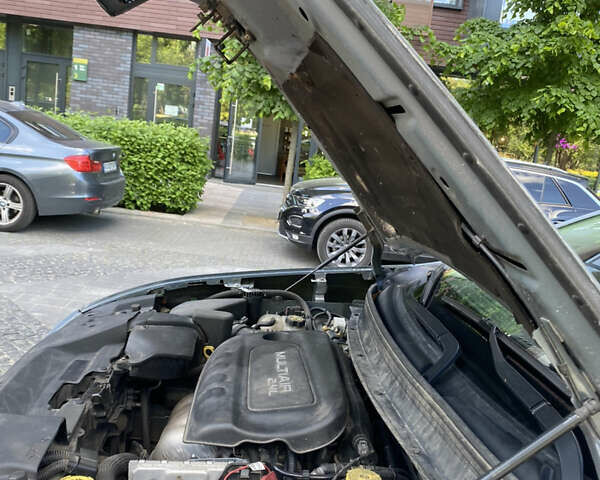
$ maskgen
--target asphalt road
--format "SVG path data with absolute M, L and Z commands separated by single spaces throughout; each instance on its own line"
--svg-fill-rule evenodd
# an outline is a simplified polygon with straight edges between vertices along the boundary
M 260 269 L 289 268 L 316 265 L 316 257 L 309 251 L 290 244 L 270 231 L 205 224 L 162 215 L 150 216 L 110 213 L 104 213 L 100 216 L 39 217 L 26 231 L 18 233 L 0 233 L 0 348 L 0 375 L 54 325 L 76 309 L 115 292 L 153 281 L 187 275 Z

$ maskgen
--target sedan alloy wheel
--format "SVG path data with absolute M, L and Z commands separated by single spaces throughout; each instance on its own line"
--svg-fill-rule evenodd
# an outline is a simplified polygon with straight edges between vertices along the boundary
M 0 225 L 7 226 L 13 224 L 19 220 L 23 211 L 23 199 L 19 191 L 11 185 L 7 183 L 0 183 Z

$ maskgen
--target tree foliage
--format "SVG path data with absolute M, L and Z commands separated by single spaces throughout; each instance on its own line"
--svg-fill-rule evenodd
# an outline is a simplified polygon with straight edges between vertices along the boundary
M 205 73 L 210 84 L 216 89 L 222 91 L 221 104 L 228 105 L 231 100 L 237 100 L 244 116 L 251 117 L 255 116 L 262 117 L 272 116 L 276 119 L 296 120 L 296 116 L 293 110 L 273 81 L 269 73 L 259 64 L 251 53 L 246 51 L 232 64 L 228 64 L 222 60 L 220 56 L 214 55 L 199 59 L 198 69 Z M 409 27 L 401 25 L 405 17 L 405 7 L 390 0 L 373 0 L 388 19 L 410 40 L 418 40 L 423 44 L 426 51 L 433 51 L 433 46 L 437 44 L 432 30 L 428 27 Z M 231 40 L 226 43 L 225 49 L 227 56 L 232 56 L 241 47 L 237 41 Z M 201 36 L 202 30 L 196 32 L 196 36 Z
M 484 19 L 469 20 L 458 29 L 459 46 L 450 48 L 446 73 L 463 75 L 470 79 L 469 87 L 456 89 L 454 93 L 459 101 L 489 136 L 502 135 L 511 126 L 527 129 L 531 133 L 532 143 L 541 142 L 547 147 L 547 160 L 552 155 L 558 133 L 574 141 L 581 139 L 594 142 L 600 141 L 600 0 L 508 0 L 507 5 L 517 16 L 533 11 L 533 18 L 523 19 L 506 29 L 497 23 Z
M 216 89 L 221 91 L 221 103 L 226 106 L 233 100 L 237 100 L 241 111 L 246 117 L 265 117 L 272 116 L 276 119 L 296 120 L 296 115 L 285 98 L 272 80 L 270 75 L 256 60 L 250 52 L 246 51 L 232 64 L 227 64 L 218 54 L 200 58 L 198 68 L 205 73 L 210 84 Z M 236 40 L 226 42 L 225 51 L 228 56 L 232 56 L 241 47 Z

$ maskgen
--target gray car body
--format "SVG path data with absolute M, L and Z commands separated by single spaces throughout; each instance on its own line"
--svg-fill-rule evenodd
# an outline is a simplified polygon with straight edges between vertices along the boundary
M 6 112 L 17 110 L 24 110 L 25 107 L 7 102 L 0 102 L 0 120 L 12 127 L 13 132 L 6 143 L 0 142 L 0 173 L 9 174 L 18 178 L 26 184 L 34 196 L 38 216 L 87 213 L 115 205 L 121 201 L 124 191 L 125 179 L 120 168 L 110 174 L 100 173 L 81 173 L 74 170 L 64 161 L 65 157 L 72 155 L 85 155 L 93 152 L 100 157 L 106 157 L 106 161 L 119 161 L 120 148 L 84 138 L 77 140 L 59 140 L 47 138 Z M 94 197 L 101 198 L 95 201 L 85 200 Z

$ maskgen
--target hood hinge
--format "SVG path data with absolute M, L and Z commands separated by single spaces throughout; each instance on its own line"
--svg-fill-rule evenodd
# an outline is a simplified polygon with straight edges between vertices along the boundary
M 227 8 L 222 5 L 218 0 L 194 0 L 199 6 L 202 12 L 198 14 L 199 22 L 190 30 L 193 31 L 211 21 L 222 26 L 225 31 L 224 35 L 213 45 L 217 52 L 227 64 L 233 64 L 249 47 L 251 42 L 255 40 L 254 36 L 249 32 L 245 30 L 243 26 L 236 21 Z M 225 41 L 230 38 L 235 38 L 241 45 L 237 52 L 230 57 L 227 56 L 225 50 Z

